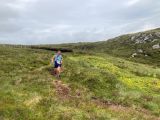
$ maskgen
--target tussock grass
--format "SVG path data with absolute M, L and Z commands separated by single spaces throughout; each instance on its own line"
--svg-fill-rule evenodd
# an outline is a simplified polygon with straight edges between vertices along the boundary
M 25 119 L 34 120 L 68 120 L 86 120 L 90 119 L 103 120 L 111 120 L 115 119 L 122 120 L 139 119 L 145 120 L 158 119 L 159 114 L 160 102 L 159 90 L 160 86 L 159 79 L 159 68 L 155 68 L 145 65 L 131 62 L 121 59 L 105 55 L 84 54 L 68 53 L 64 54 L 64 71 L 61 76 L 63 84 L 68 86 L 70 89 L 70 95 L 72 96 L 76 95 L 77 91 L 81 94 L 79 97 L 64 98 L 63 99 L 57 95 L 56 90 L 52 82 L 56 80 L 50 73 L 51 66 L 50 63 L 50 59 L 53 54 L 49 51 L 39 50 L 35 50 L 27 48 L 16 48 L 0 47 L 0 63 L 1 67 L 0 72 L 0 118 L 11 120 L 27 120 Z M 98 101 L 98 104 L 94 101 Z M 104 104 L 109 103 L 111 104 Z

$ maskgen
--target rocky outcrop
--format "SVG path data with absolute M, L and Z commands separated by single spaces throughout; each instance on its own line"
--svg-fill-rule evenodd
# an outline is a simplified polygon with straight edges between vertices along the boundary
M 154 40 L 160 39 L 160 32 L 156 32 L 154 33 L 141 33 L 135 34 L 131 36 L 131 41 L 135 42 L 135 44 L 139 44 L 149 42 L 156 41 Z
M 160 49 L 160 44 L 159 43 L 154 45 L 153 44 L 152 49 Z
M 160 38 L 160 32 L 156 32 L 155 35 Z

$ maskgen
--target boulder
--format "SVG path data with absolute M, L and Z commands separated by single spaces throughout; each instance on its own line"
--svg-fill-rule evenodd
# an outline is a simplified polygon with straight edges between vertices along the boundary
M 132 41 L 135 40 L 136 36 L 132 36 L 131 39 Z
M 133 58 L 138 55 L 137 53 L 134 53 L 130 56 L 133 57 Z
M 160 48 L 160 44 L 159 43 L 154 45 L 153 44 L 152 49 L 159 49 Z
M 138 49 L 137 52 L 139 53 L 143 53 L 143 50 L 142 49 Z
M 160 37 L 160 32 L 156 32 L 155 34 L 159 39 Z
M 158 39 L 155 39 L 151 42 L 155 42 L 159 40 Z

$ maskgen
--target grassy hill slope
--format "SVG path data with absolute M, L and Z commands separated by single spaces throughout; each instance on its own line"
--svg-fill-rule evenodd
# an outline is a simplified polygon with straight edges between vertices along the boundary
M 49 47 L 58 47 L 71 48 L 75 50 L 75 51 L 86 52 L 94 52 L 105 53 L 115 56 L 121 57 L 132 61 L 139 62 L 156 66 L 160 66 L 160 28 L 148 31 L 131 34 L 127 34 L 105 41 L 90 43 L 80 43 L 70 44 L 52 45 L 54 46 L 50 45 Z M 158 48 L 153 48 L 157 46 Z M 134 57 L 131 56 L 134 55 Z
M 55 50 L 59 49 L 65 52 L 71 52 L 73 51 L 81 53 L 102 53 L 109 54 L 112 56 L 120 57 L 128 60 L 145 64 L 149 64 L 154 66 L 156 67 L 160 67 L 160 28 L 159 28 L 151 30 L 137 33 L 122 35 L 118 37 L 107 40 L 108 41 L 93 42 L 83 43 L 85 42 L 79 43 L 73 43 L 53 45 L 44 45 L 22 46 L 23 47 L 29 47 L 33 49 L 38 49 Z M 20 47 L 20 46 L 16 46 L 16 47 Z
M 160 115 L 160 97 L 159 93 L 160 89 L 160 68 L 156 68 L 146 65 L 132 62 L 105 54 L 95 54 L 73 53 L 67 53 L 63 54 L 64 58 L 64 66 L 63 64 L 64 71 L 61 77 L 62 83 L 57 84 L 56 80 L 50 72 L 52 67 L 50 64 L 50 59 L 53 54 L 51 51 L 40 50 L 36 50 L 28 48 L 14 48 L 4 47 L 0 46 L 0 63 L 1 67 L 0 72 L 0 118 L 7 120 L 27 119 L 31 120 L 35 119 L 40 120 L 72 120 L 86 120 L 90 119 L 94 120 L 129 120 L 133 119 L 142 120 L 157 120 Z

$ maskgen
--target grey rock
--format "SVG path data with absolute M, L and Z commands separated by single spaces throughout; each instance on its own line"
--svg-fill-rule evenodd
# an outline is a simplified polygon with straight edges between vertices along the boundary
M 138 49 L 137 52 L 139 53 L 143 53 L 143 50 L 142 49 Z
M 151 41 L 154 42 L 158 41 L 158 39 L 154 39 L 154 40 Z
M 154 49 L 159 49 L 160 48 L 160 44 L 159 43 L 154 45 L 151 47 Z
M 160 37 L 160 32 L 156 32 L 155 34 L 159 39 Z
M 130 56 L 134 58 L 135 57 L 139 54 L 136 53 L 134 53 Z

